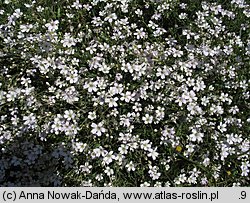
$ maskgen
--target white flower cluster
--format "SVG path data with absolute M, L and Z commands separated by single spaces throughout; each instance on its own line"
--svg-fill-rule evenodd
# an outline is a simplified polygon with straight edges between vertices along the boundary
M 60 1 L 52 6 L 46 1 L 16 1 L 4 0 L 0 4 L 0 186 L 193 186 L 248 186 L 250 165 L 250 93 L 249 89 L 250 69 L 250 4 L 243 0 L 221 1 L 197 1 L 147 0 L 143 1 L 137 0 L 78 0 Z

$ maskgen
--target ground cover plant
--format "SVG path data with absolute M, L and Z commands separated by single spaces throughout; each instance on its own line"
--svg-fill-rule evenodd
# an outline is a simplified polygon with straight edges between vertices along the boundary
M 249 172 L 250 100 L 249 83 L 250 61 L 250 3 L 246 0 L 144 0 L 36 0 L 32 1 L 2 0 L 0 4 L 0 186 L 173 186 L 250 186 Z

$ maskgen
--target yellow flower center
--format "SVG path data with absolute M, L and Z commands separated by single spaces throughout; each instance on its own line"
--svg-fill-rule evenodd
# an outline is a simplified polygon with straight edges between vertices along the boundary
M 182 151 L 182 147 L 178 145 L 176 148 L 176 151 L 181 152 Z

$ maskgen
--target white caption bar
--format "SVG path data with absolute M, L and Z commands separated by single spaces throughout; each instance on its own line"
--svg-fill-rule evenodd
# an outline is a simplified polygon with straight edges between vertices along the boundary
M 174 203 L 189 202 L 210 202 L 214 203 L 235 202 L 250 202 L 250 187 L 221 188 L 217 187 L 211 188 L 192 187 L 182 188 L 181 187 L 177 188 L 150 188 L 122 187 L 118 188 L 98 187 L 48 187 L 2 187 L 0 190 L 0 203 L 7 202 L 27 203 L 40 202 L 68 202 L 72 203 L 89 202 L 103 202 L 101 203 L 110 202 L 140 202 L 150 202 L 154 201 L 155 203 L 160 202 Z

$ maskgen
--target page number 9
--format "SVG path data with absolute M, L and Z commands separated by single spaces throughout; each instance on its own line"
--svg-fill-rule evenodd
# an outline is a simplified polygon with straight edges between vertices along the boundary
M 241 191 L 241 197 L 238 199 L 246 199 L 246 191 Z

